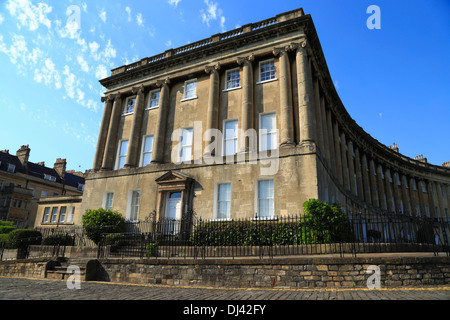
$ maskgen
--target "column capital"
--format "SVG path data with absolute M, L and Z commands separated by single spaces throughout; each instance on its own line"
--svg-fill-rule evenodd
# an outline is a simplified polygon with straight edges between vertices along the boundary
M 102 97 L 101 98 L 101 102 L 103 103 L 109 101 L 113 101 L 115 97 L 115 95 L 113 94 L 109 94 L 109 95 Z
M 144 85 L 141 85 L 137 87 L 133 87 L 132 89 L 132 93 L 134 94 L 139 93 L 143 93 L 145 92 L 145 88 Z
M 251 54 L 251 55 L 243 57 L 238 57 L 236 61 L 237 63 L 237 64 L 241 65 L 246 61 L 251 62 L 255 60 L 255 58 L 253 54 Z
M 273 55 L 276 56 L 280 55 L 280 56 L 292 50 L 293 50 L 291 46 L 292 45 L 286 45 L 282 47 L 274 47 L 273 50 Z
M 169 77 L 167 77 L 167 78 L 159 80 L 156 81 L 156 86 L 161 87 L 165 85 L 169 85 L 170 83 L 171 82 Z
M 213 72 L 218 71 L 220 70 L 221 66 L 220 62 L 219 62 L 214 65 L 209 66 L 205 66 L 205 71 L 208 75 L 209 74 Z

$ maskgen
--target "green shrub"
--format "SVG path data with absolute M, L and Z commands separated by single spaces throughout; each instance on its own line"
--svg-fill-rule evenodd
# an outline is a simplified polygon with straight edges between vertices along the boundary
M 26 247 L 29 245 L 37 245 L 41 244 L 42 239 L 42 235 L 40 231 L 29 229 L 18 229 L 14 230 L 8 234 L 8 239 L 9 245 L 15 248 Z
M 93 241 L 94 243 L 99 244 L 103 234 L 110 233 L 118 233 L 122 232 L 124 226 L 125 220 L 123 216 L 118 212 L 101 208 L 96 210 L 92 210 L 88 209 L 85 213 L 82 218 L 82 223 L 84 231 L 87 237 Z
M 57 235 L 52 235 L 42 240 L 42 245 L 48 245 L 52 246 L 56 245 L 67 246 L 72 246 L 74 242 L 74 237 L 71 236 L 66 234 L 55 234 Z
M 157 245 L 157 243 L 151 243 L 146 246 L 147 252 L 146 257 L 155 257 L 157 254 L 157 249 L 156 251 Z
M 3 225 L 5 226 L 0 226 L 0 234 L 7 234 L 15 230 L 16 230 L 16 228 L 12 226 Z

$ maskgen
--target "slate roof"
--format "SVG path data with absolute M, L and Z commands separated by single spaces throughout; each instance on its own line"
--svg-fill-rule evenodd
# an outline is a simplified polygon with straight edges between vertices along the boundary
M 44 174 L 50 175 L 56 178 L 56 183 L 65 184 L 73 187 L 78 189 L 78 184 L 85 184 L 85 180 L 84 178 L 71 173 L 66 172 L 64 176 L 64 180 L 61 178 L 55 169 L 44 166 L 31 162 L 27 162 L 27 166 L 23 166 L 21 162 L 17 156 L 4 152 L 0 152 L 0 171 L 7 172 L 8 163 L 15 165 L 15 173 L 21 173 L 40 178 L 44 179 Z

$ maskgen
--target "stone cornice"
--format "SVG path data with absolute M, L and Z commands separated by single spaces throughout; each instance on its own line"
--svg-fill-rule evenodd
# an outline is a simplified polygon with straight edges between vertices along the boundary
M 231 50 L 251 44 L 264 41 L 297 31 L 301 31 L 304 23 L 311 19 L 310 15 L 304 15 L 302 9 L 298 9 L 255 23 L 246 25 L 237 29 L 202 40 L 189 45 L 174 49 L 171 49 L 161 54 L 152 57 L 146 58 L 132 64 L 113 69 L 110 77 L 100 80 L 100 82 L 104 87 L 109 88 L 114 85 L 144 77 L 166 69 L 170 67 L 175 67 L 195 60 L 204 58 L 227 50 Z

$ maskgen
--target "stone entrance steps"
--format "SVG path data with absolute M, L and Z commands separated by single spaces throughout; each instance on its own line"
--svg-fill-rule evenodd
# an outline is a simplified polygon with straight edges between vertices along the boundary
M 75 259 L 61 258 L 56 258 L 58 259 L 48 262 L 46 266 L 45 278 L 51 279 L 62 280 L 67 279 L 69 276 L 74 274 L 74 270 L 68 270 L 69 266 L 76 266 L 80 268 L 80 280 L 85 282 L 86 278 L 86 268 L 87 264 L 90 259 L 74 258 Z

